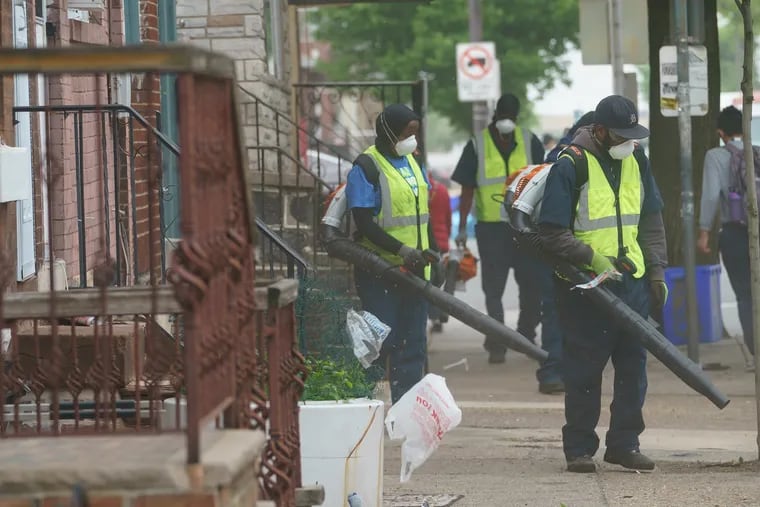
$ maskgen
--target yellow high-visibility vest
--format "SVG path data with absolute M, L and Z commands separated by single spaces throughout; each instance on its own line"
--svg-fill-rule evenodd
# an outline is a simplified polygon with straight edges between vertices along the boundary
M 377 224 L 387 233 L 407 246 L 424 250 L 429 248 L 428 229 L 429 218 L 428 187 L 420 168 L 412 155 L 405 156 L 417 183 L 417 196 L 401 173 L 373 145 L 364 152 L 375 164 L 378 175 L 378 181 L 381 193 L 381 209 L 379 214 L 374 218 Z M 360 243 L 395 265 L 403 265 L 403 259 L 394 253 L 387 252 L 363 237 Z M 430 265 L 425 270 L 425 278 L 430 279 Z
M 588 180 L 580 189 L 573 228 L 575 237 L 590 246 L 594 251 L 608 257 L 619 258 L 621 243 L 626 255 L 636 267 L 635 278 L 641 278 L 646 272 L 643 252 L 638 242 L 638 226 L 644 198 L 644 190 L 639 165 L 633 154 L 622 160 L 621 167 L 620 185 L 617 198 L 597 158 L 584 149 L 584 154 L 588 162 Z
M 475 193 L 476 217 L 479 222 L 493 222 L 504 221 L 503 206 L 498 197 L 500 197 L 507 177 L 529 164 L 533 164 L 531 145 L 533 133 L 518 126 L 513 133 L 516 145 L 509 157 L 507 165 L 492 138 L 488 128 L 477 134 L 473 140 L 478 161 L 477 176 L 477 187 Z

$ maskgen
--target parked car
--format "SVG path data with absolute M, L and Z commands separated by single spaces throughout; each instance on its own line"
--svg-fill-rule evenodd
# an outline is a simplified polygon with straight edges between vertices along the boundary
M 306 167 L 312 172 L 317 175 L 329 185 L 333 187 L 345 182 L 348 173 L 352 167 L 352 161 L 334 155 L 321 150 L 309 149 L 306 153 L 307 162 Z

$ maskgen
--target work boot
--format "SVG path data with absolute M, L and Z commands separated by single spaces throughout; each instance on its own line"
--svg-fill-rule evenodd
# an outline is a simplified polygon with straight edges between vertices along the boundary
M 441 321 L 437 319 L 432 321 L 431 332 L 434 333 L 441 333 L 443 329 L 443 326 Z
M 567 471 L 575 473 L 594 473 L 596 470 L 596 465 L 594 461 L 590 455 L 581 455 L 583 456 L 571 457 L 567 457 Z
M 655 467 L 655 463 L 649 458 L 637 450 L 616 450 L 606 449 L 604 456 L 604 461 L 609 463 L 623 466 L 625 468 L 635 470 L 653 470 Z
M 561 393 L 565 392 L 565 388 L 564 383 L 560 381 L 554 382 L 547 382 L 539 383 L 539 392 L 543 394 L 554 394 Z

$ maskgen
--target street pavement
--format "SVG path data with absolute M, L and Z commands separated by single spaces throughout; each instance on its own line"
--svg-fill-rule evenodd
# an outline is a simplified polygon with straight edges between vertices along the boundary
M 443 375 L 464 416 L 459 427 L 445 435 L 440 447 L 406 484 L 399 483 L 400 443 L 386 440 L 384 487 L 386 506 L 403 507 L 422 504 L 403 500 L 415 494 L 417 499 L 430 495 L 429 507 L 452 505 L 456 507 L 513 506 L 729 506 L 760 505 L 760 491 L 756 421 L 753 374 L 746 371 L 742 353 L 733 339 L 699 346 L 702 365 L 717 364 L 719 369 L 708 371 L 709 376 L 733 401 L 721 411 L 700 395 L 694 392 L 650 355 L 648 366 L 649 392 L 644 410 L 647 429 L 641 437 L 642 451 L 659 463 L 654 473 L 636 473 L 602 462 L 604 433 L 608 423 L 612 389 L 612 365 L 605 372 L 601 418 L 598 431 L 603 445 L 596 457 L 599 468 L 596 474 L 573 474 L 566 472 L 561 445 L 561 427 L 564 422 L 562 395 L 543 395 L 538 393 L 535 375 L 536 363 L 524 355 L 509 351 L 506 364 L 489 365 L 482 344 L 482 335 L 454 319 L 444 326 L 444 333 L 431 335 L 430 371 Z M 722 285 L 723 315 L 728 332 L 740 333 L 733 295 L 724 274 Z M 504 298 L 507 325 L 514 327 L 517 319 L 517 289 L 511 276 Z M 485 308 L 479 279 L 468 282 L 467 291 L 456 295 L 478 309 Z M 435 494 L 461 497 L 453 503 L 436 502 Z M 444 369 L 466 358 L 466 364 Z

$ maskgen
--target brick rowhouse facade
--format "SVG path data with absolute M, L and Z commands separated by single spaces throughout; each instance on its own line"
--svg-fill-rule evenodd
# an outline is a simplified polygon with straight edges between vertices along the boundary
M 15 278 L 16 266 L 16 208 L 15 203 L 0 203 L 0 256 L 0 263 L 9 265 L 7 269 L 12 268 Z M 0 113 L 0 136 L 8 144 L 12 145 L 15 141 L 15 137 L 12 118 L 12 110 L 14 103 L 14 94 L 13 77 L 4 75 L 0 80 L 0 95 L 2 103 L 2 109 Z M 13 0 L 0 0 L 0 46 L 5 47 L 13 47 Z
M 135 139 L 135 150 L 139 154 L 135 160 L 136 196 L 137 253 L 139 274 L 144 277 L 149 271 L 149 265 L 153 266 L 154 273 L 159 273 L 162 240 L 157 190 L 161 182 L 160 175 L 161 167 L 159 163 L 160 156 L 155 138 L 144 128 L 136 124 L 134 131 Z M 159 127 L 155 112 L 161 109 L 160 78 L 159 74 L 138 74 L 132 78 L 132 106 L 140 114 L 155 128 Z M 154 44 L 159 43 L 158 0 L 141 0 L 139 4 L 140 8 L 140 39 L 143 44 Z M 148 228 L 149 221 L 152 222 L 152 232 Z M 149 192 L 153 192 L 153 197 L 149 200 Z M 153 255 L 152 263 L 150 259 L 151 251 Z M 150 249 L 150 240 L 154 245 Z M 152 178 L 152 184 L 148 181 Z

